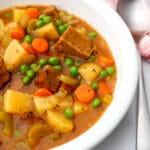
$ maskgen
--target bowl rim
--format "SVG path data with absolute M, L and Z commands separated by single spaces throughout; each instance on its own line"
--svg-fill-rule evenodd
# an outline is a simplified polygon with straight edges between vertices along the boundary
M 105 2 L 97 0 L 80 0 L 76 1 L 71 1 L 75 4 L 76 3 L 80 3 L 81 7 L 75 9 L 79 9 L 83 7 L 88 7 L 87 11 L 91 10 L 91 13 L 93 10 L 93 13 L 101 15 L 106 20 L 108 24 L 110 24 L 114 34 L 117 38 L 120 44 L 120 48 L 124 49 L 127 48 L 126 51 L 121 51 L 124 56 L 122 62 L 127 62 L 128 65 L 125 65 L 123 69 L 124 69 L 122 75 L 121 73 L 121 69 L 118 74 L 121 74 L 119 77 L 120 80 L 123 79 L 123 82 L 120 87 L 120 85 L 121 81 L 117 80 L 117 86 L 115 89 L 115 95 L 116 95 L 115 99 L 112 103 L 107 109 L 98 122 L 92 126 L 92 127 L 82 134 L 74 139 L 55 148 L 51 148 L 54 150 L 61 150 L 63 149 L 68 150 L 72 149 L 73 150 L 85 150 L 90 149 L 97 145 L 97 144 L 101 142 L 114 130 L 125 115 L 132 101 L 132 99 L 136 90 L 138 78 L 138 69 L 137 52 L 135 44 L 130 32 L 127 26 L 117 13 L 109 6 Z M 57 3 L 58 4 L 62 3 L 62 1 L 65 2 L 63 5 L 70 5 L 69 0 L 44 0 L 46 1 L 38 0 L 39 1 L 34 0 L 30 1 L 31 0 L 21 0 L 23 1 L 15 0 L 11 0 L 9 4 L 8 5 L 10 6 L 15 4 L 16 5 L 22 5 L 30 3 L 37 4 L 41 4 L 41 5 Z M 5 7 L 5 3 L 1 3 L 0 7 Z M 127 93 L 126 96 L 122 90 L 122 89 L 126 90 Z M 115 108 L 115 104 L 117 107 L 114 113 L 112 113 Z M 98 129 L 103 129 L 102 131 L 98 132 Z M 118 99 L 122 98 L 122 102 Z M 117 110 L 119 111 L 119 115 L 117 114 Z M 121 65 L 116 67 L 121 68 Z M 123 94 L 126 97 L 122 97 Z M 121 102 L 118 104 L 115 102 Z M 4 1 L 7 3 L 8 0 Z M 128 83 L 133 83 L 129 85 Z M 97 138 L 92 138 L 92 137 L 96 137 Z M 126 73 L 130 73 L 130 75 L 128 74 Z M 110 122 L 112 122 L 111 126 Z M 122 36 L 119 35 L 121 34 Z M 127 67 L 130 66 L 129 68 Z

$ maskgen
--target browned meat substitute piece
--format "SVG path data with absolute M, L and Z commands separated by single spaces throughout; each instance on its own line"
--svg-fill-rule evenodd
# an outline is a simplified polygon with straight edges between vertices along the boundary
M 8 81 L 9 81 L 10 77 L 10 75 L 8 71 L 7 71 L 3 62 L 2 58 L 0 58 L 0 88 L 2 88 L 4 84 Z
M 35 85 L 40 88 L 47 88 L 53 92 L 56 92 L 60 84 L 60 82 L 58 78 L 60 74 L 59 72 L 54 69 L 54 68 L 48 65 L 46 65 L 38 74 L 36 78 L 35 79 Z
M 63 34 L 58 41 L 55 46 L 55 49 L 58 51 L 63 52 L 68 55 L 79 57 L 85 59 L 83 58 L 88 58 L 91 54 L 93 50 L 92 49 L 92 43 L 89 39 L 85 37 L 81 34 L 77 32 L 74 28 L 70 26 Z

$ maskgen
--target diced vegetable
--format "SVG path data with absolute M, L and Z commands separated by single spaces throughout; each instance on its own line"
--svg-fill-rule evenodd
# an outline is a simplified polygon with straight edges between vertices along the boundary
M 50 133 L 51 130 L 50 129 L 46 124 L 40 123 L 35 123 L 29 130 L 27 134 L 27 142 L 30 146 L 34 146 L 35 145 L 39 142 L 40 138 Z
M 91 55 L 88 59 L 89 62 L 91 62 L 95 60 L 96 56 L 95 55 Z
M 4 58 L 4 63 L 8 71 L 13 72 L 18 70 L 20 65 L 22 64 L 26 64 L 27 62 L 27 64 L 33 62 L 35 59 L 35 55 L 31 55 L 26 52 L 22 46 L 17 40 L 13 40 L 8 46 L 6 50 L 5 49 Z
M 24 29 L 18 26 L 17 26 L 13 28 L 12 28 L 10 32 L 10 34 L 13 39 L 17 39 L 20 40 L 24 38 L 25 34 L 25 33 Z
M 67 75 L 63 74 L 62 74 L 59 76 L 59 80 L 63 82 L 63 83 L 71 86 L 75 86 L 78 85 L 79 81 L 76 79 Z
M 66 118 L 62 115 L 59 113 L 52 111 L 47 111 L 46 120 L 49 126 L 57 130 L 62 133 L 67 133 L 72 131 L 73 129 L 73 124 L 72 120 Z
M 4 32 L 4 34 L 1 42 L 2 46 L 7 47 L 12 40 L 12 38 L 8 32 Z
M 72 59 L 68 57 L 66 58 L 65 59 L 65 64 L 68 66 L 72 66 L 74 62 L 73 59 Z
M 99 85 L 97 82 L 93 82 L 91 85 L 91 86 L 94 90 L 98 89 Z
M 4 34 L 4 24 L 2 20 L 0 18 L 0 41 L 1 41 Z
M 36 27 L 39 28 L 40 28 L 46 24 L 42 21 L 44 20 L 38 20 L 36 23 Z
M 14 8 L 13 11 L 13 19 L 14 21 L 19 23 L 20 22 L 22 18 L 25 14 L 26 11 L 23 9 Z
M 100 82 L 98 90 L 99 94 L 102 96 L 106 94 L 111 94 L 111 90 L 109 86 L 108 87 L 107 83 L 104 82 Z
M 32 42 L 32 47 L 35 51 L 36 52 L 40 54 L 43 54 L 47 52 L 48 50 L 49 44 L 48 46 L 48 41 L 43 38 L 35 38 Z
M 31 8 L 33 7 L 29 8 L 26 10 L 26 16 L 27 14 L 28 18 L 33 19 L 38 19 L 38 18 L 40 14 L 40 12 L 35 8 Z
M 104 77 L 105 79 L 108 75 L 107 71 L 103 70 L 100 72 L 100 78 L 104 79 Z
M 34 36 L 47 38 L 51 40 L 54 40 L 59 38 L 59 35 L 55 26 L 51 21 L 51 23 L 47 24 L 42 27 L 37 29 L 33 32 Z
M 100 56 L 99 58 L 99 62 L 101 66 L 105 68 L 111 66 L 115 65 L 114 64 L 114 61 L 113 60 L 103 56 Z
M 35 52 L 31 45 L 29 43 L 25 42 L 23 42 L 22 45 L 24 49 L 24 51 L 25 49 L 27 53 L 32 55 L 36 53 Z
M 58 71 L 62 71 L 63 67 L 60 65 L 54 65 L 53 68 Z
M 27 64 L 22 64 L 20 67 L 20 72 L 22 73 L 26 73 L 30 68 L 31 67 Z
M 106 70 L 107 71 L 109 75 L 113 75 L 115 72 L 115 68 L 113 67 L 107 67 Z
M 48 62 L 49 61 L 45 58 L 41 58 L 38 62 L 39 65 L 43 66 L 47 64 Z
M 93 62 L 89 62 L 81 64 L 79 68 L 79 72 L 83 78 L 83 79 L 87 81 L 87 84 L 91 84 L 91 83 L 99 74 L 99 73 L 102 69 L 99 65 Z
M 95 93 L 93 89 L 88 85 L 81 85 L 75 90 L 75 94 L 77 98 L 77 100 L 78 100 L 82 103 L 86 104 L 92 101 L 95 95 Z
M 32 80 L 31 79 L 29 76 L 24 76 L 22 79 L 22 83 L 25 85 L 29 84 Z
M 107 104 L 110 104 L 112 101 L 113 96 L 109 94 L 105 94 L 103 97 L 102 101 Z
M 32 112 L 33 108 L 32 110 L 32 99 L 31 95 L 24 93 L 16 91 L 11 90 L 7 90 L 4 95 L 4 111 L 9 113 L 18 114 L 23 114 L 27 112 Z
M 14 28 L 18 26 L 17 22 L 13 21 L 15 22 L 12 22 L 8 23 L 5 27 L 5 31 L 10 33 L 10 31 Z
M 53 106 L 50 100 L 49 95 L 48 97 L 44 97 L 34 96 L 34 99 L 33 99 L 36 111 L 39 115 L 44 115 L 42 114 L 46 113 L 47 110 L 52 110 L 54 108 L 54 104 Z
M 37 90 L 34 92 L 35 97 L 36 96 L 43 97 L 51 96 L 52 94 L 52 92 L 46 88 L 41 88 Z
M 77 115 L 81 113 L 85 112 L 89 110 L 89 106 L 85 104 L 81 103 L 77 101 L 75 101 L 74 104 L 73 108 L 75 115 Z
M 56 93 L 50 96 L 46 97 L 44 97 L 34 96 L 34 99 L 33 99 L 35 107 L 36 110 L 39 115 L 43 115 L 47 110 L 51 110 L 57 105 L 59 105 L 59 103 L 67 94 L 68 93 L 64 90 L 62 89 L 58 89 L 60 90 Z
M 90 32 L 89 35 L 90 40 L 91 39 L 96 38 L 97 34 L 96 32 Z
M 73 105 L 73 99 L 71 95 L 68 95 L 65 97 L 57 104 L 58 108 L 58 109 L 63 110 L 66 108 L 71 108 Z
M 4 125 L 3 134 L 8 135 L 6 136 L 11 136 L 13 132 L 13 119 L 11 115 L 3 111 L 0 111 L 0 123 L 3 123 Z

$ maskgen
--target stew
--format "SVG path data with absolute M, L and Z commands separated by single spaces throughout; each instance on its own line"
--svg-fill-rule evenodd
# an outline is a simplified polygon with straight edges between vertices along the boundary
M 115 62 L 108 45 L 104 38 L 93 28 L 85 21 L 71 14 L 64 10 L 61 10 L 55 6 L 52 5 L 48 6 L 30 6 L 14 7 L 0 11 L 0 149 L 6 150 L 10 149 L 17 150 L 24 149 L 31 150 L 29 149 L 41 150 L 55 147 L 68 141 L 78 136 L 90 128 L 101 116 L 112 101 L 117 76 Z

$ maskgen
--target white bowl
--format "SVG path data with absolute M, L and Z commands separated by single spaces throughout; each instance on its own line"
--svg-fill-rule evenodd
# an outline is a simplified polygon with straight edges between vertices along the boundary
M 117 81 L 113 101 L 101 118 L 97 121 L 95 125 L 78 137 L 58 147 L 54 148 L 56 150 L 85 150 L 90 149 L 107 137 L 119 123 L 122 119 L 127 111 L 131 103 L 137 84 L 138 74 L 137 55 L 136 48 L 133 41 L 132 37 L 126 25 L 113 9 L 108 6 L 103 2 L 99 0 L 57 0 L 4 0 L 0 0 L 0 8 L 4 8 L 16 5 L 35 4 L 41 4 L 46 5 L 53 4 L 60 8 L 64 9 L 72 13 L 85 20 L 90 24 L 105 38 L 109 45 L 111 49 L 116 62 L 117 68 Z

